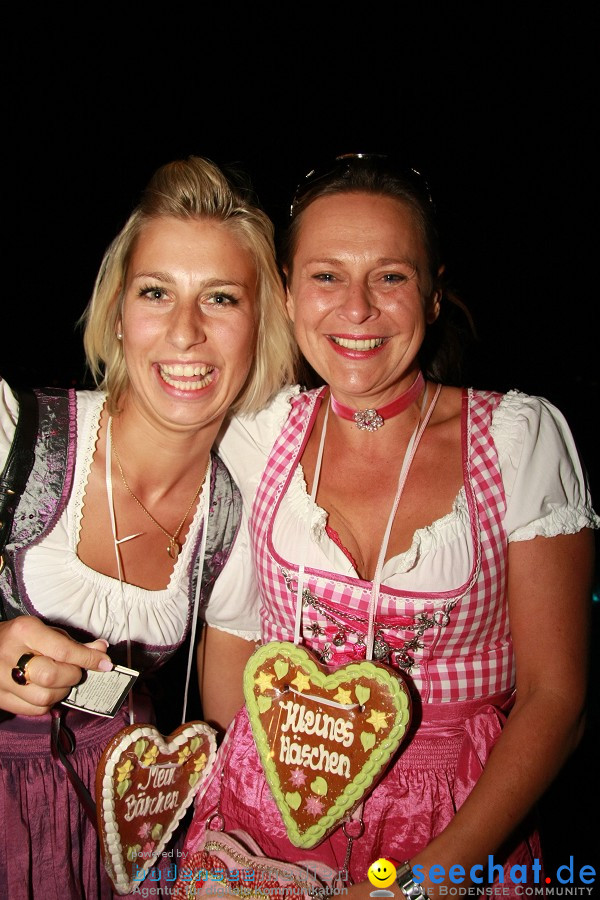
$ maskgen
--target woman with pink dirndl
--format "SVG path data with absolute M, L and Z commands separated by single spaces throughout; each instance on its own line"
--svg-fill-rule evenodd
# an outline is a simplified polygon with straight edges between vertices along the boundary
M 205 852 L 207 827 L 248 840 L 256 856 L 291 864 L 320 863 L 331 876 L 346 878 L 350 897 L 369 897 L 368 869 L 380 857 L 398 867 L 391 893 L 400 898 L 437 897 L 431 866 L 463 868 L 462 886 L 499 882 L 507 896 L 517 892 L 510 868 L 520 864 L 530 884 L 543 884 L 540 844 L 534 821 L 535 806 L 581 736 L 586 687 L 586 654 L 572 654 L 573 645 L 584 646 L 593 564 L 593 529 L 600 527 L 568 424 L 551 402 L 515 391 L 505 394 L 456 386 L 452 338 L 457 302 L 444 288 L 433 204 L 421 174 L 389 157 L 351 153 L 308 175 L 295 194 L 282 254 L 289 312 L 301 352 L 323 385 L 309 390 L 287 388 L 259 415 L 233 417 L 222 434 L 218 450 L 239 483 L 249 516 L 256 585 L 240 584 L 240 609 L 249 590 L 261 598 L 257 642 L 299 642 L 332 671 L 354 660 L 373 659 L 395 669 L 411 696 L 412 716 L 407 735 L 379 781 L 352 815 L 309 850 L 292 843 L 265 777 L 243 700 L 241 679 L 224 677 L 225 661 L 239 674 L 255 646 L 207 624 L 203 647 L 203 701 L 205 718 L 227 729 L 213 774 L 198 797 L 182 863 L 211 862 Z M 194 886 L 179 884 L 183 896 L 194 896 Z

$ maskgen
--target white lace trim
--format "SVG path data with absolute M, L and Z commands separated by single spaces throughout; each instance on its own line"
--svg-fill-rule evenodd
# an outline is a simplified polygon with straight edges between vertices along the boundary
M 554 509 L 551 514 L 543 519 L 536 521 L 514 531 L 509 538 L 510 542 L 527 541 L 539 536 L 548 537 L 554 537 L 558 535 L 573 534 L 585 528 L 600 529 L 600 518 L 591 510 L 583 510 L 572 507 Z
M 414 533 L 411 547 L 401 554 L 388 560 L 383 568 L 387 578 L 394 574 L 402 574 L 410 570 L 426 555 L 441 547 L 449 546 L 464 535 L 469 526 L 469 516 L 464 485 L 460 490 L 449 513 L 430 524 L 419 529 Z M 308 492 L 302 464 L 298 464 L 292 476 L 286 498 L 289 510 L 309 524 L 312 540 L 325 550 L 332 542 L 326 531 L 328 512 L 313 502 Z
M 38 544 L 30 548 L 25 556 L 24 577 L 29 596 L 35 599 L 36 611 L 54 621 L 68 621 L 114 643 L 125 639 L 123 597 L 126 604 L 132 639 L 159 646 L 170 645 L 181 639 L 187 621 L 189 580 L 188 573 L 202 518 L 202 503 L 198 503 L 181 552 L 174 566 L 167 586 L 159 590 L 150 590 L 124 582 L 122 596 L 118 580 L 88 567 L 77 556 L 77 546 L 81 525 L 84 497 L 98 437 L 100 413 L 104 403 L 104 395 L 97 392 L 80 392 L 78 396 L 78 448 L 73 488 L 69 501 L 54 529 Z
M 77 394 L 77 445 L 78 449 L 75 469 L 73 490 L 70 502 L 73 512 L 72 546 L 76 548 L 79 543 L 81 530 L 83 506 L 92 463 L 98 440 L 99 434 L 101 413 L 105 403 L 106 395 L 98 392 L 82 392 Z M 94 420 L 97 427 L 92 427 Z

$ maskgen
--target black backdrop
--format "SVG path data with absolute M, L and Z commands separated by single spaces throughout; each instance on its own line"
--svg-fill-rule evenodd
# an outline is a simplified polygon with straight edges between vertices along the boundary
M 596 499 L 600 494 L 596 423 L 599 406 L 596 263 L 597 53 L 592 15 L 577 7 L 551 15 L 544 4 L 509 4 L 470 9 L 468 4 L 423 5 L 418 17 L 403 5 L 348 10 L 342 6 L 286 10 L 286 17 L 264 6 L 245 9 L 128 8 L 112 19 L 108 11 L 20 13 L 3 37 L 3 320 L 0 374 L 13 384 L 81 384 L 84 374 L 78 318 L 88 298 L 103 251 L 123 223 L 150 174 L 160 163 L 193 153 L 246 168 L 266 209 L 279 225 L 296 182 L 315 162 L 342 151 L 402 152 L 429 176 L 440 217 L 447 272 L 473 313 L 480 339 L 470 356 L 469 381 L 479 387 L 520 390 L 546 396 L 564 411 L 578 441 Z M 591 714 L 585 739 L 541 805 L 550 861 L 597 864 L 597 832 L 591 826 L 595 746 L 598 736 L 597 667 L 593 665 Z M 594 605 L 594 648 L 597 652 L 598 603 Z

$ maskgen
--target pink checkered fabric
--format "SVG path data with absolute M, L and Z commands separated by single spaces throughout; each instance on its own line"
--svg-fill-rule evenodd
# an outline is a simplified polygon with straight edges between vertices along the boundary
M 424 703 L 459 701 L 493 695 L 510 689 L 514 683 L 514 666 L 506 600 L 506 567 L 507 539 L 503 524 L 506 503 L 496 450 L 490 432 L 492 412 L 501 400 L 501 394 L 469 390 L 463 392 L 462 431 L 464 479 L 473 545 L 473 567 L 466 583 L 433 593 L 412 593 L 382 586 L 377 614 L 375 656 L 404 672 Z M 273 547 L 273 521 L 313 426 L 325 388 L 296 396 L 289 418 L 270 455 L 255 498 L 250 524 L 261 595 L 262 640 L 293 641 L 299 560 L 284 560 Z M 307 567 L 304 573 L 302 631 L 303 643 L 327 664 L 333 667 L 365 656 L 364 636 L 366 632 L 371 583 Z

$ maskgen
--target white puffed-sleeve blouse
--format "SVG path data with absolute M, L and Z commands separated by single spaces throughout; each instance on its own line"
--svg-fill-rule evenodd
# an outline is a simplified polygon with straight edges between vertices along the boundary
M 600 519 L 593 510 L 586 477 L 569 426 L 560 411 L 545 399 L 513 391 L 504 395 L 493 416 L 492 433 L 496 446 L 507 500 L 505 526 L 509 541 L 523 541 L 536 537 L 576 532 L 585 527 L 600 528 Z M 465 582 L 472 565 L 472 543 L 468 538 L 470 526 L 465 491 L 461 488 L 448 514 L 416 532 L 408 551 L 385 561 L 381 582 L 395 589 L 427 592 L 440 590 L 440 584 L 454 586 Z M 304 565 L 352 577 L 358 576 L 349 558 L 326 532 L 327 512 L 313 503 L 307 491 L 302 468 L 298 465 L 274 522 L 273 540 L 279 556 L 298 561 L 298 548 L 305 548 Z M 241 489 L 248 515 L 256 489 L 270 451 L 290 411 L 290 400 L 300 389 L 293 387 L 283 391 L 258 415 L 235 417 L 223 432 L 218 443 L 218 451 Z
M 61 516 L 52 531 L 25 553 L 24 580 L 28 595 L 38 614 L 53 623 L 68 623 L 105 639 L 112 645 L 127 639 L 126 624 L 128 619 L 130 640 L 159 647 L 176 644 L 183 636 L 188 615 L 189 569 L 193 550 L 202 520 L 202 503 L 198 504 L 194 518 L 168 584 L 163 590 L 149 590 L 119 581 L 85 566 L 77 554 L 85 492 L 97 439 L 101 412 L 106 396 L 98 391 L 78 391 L 77 396 L 77 455 L 71 495 Z M 244 517 L 234 543 L 236 558 L 232 560 L 233 551 L 216 581 L 207 609 L 207 615 L 216 626 L 246 639 L 254 639 L 258 633 L 258 604 L 253 598 L 253 580 L 246 523 Z M 4 466 L 16 426 L 18 404 L 9 386 L 0 379 L 0 472 Z M 243 600 L 239 584 L 247 585 Z
M 505 395 L 493 415 L 492 432 L 496 445 L 507 501 L 505 523 L 510 542 L 574 532 L 584 527 L 600 528 L 600 519 L 593 510 L 587 482 L 569 426 L 560 411 L 547 400 L 512 391 Z M 78 450 L 73 493 L 54 531 L 26 554 L 24 576 L 29 596 L 36 599 L 38 612 L 49 619 L 66 620 L 114 643 L 123 639 L 123 596 L 118 582 L 85 566 L 76 554 L 85 488 L 93 456 L 104 395 L 95 391 L 78 392 Z M 247 524 L 255 492 L 272 447 L 290 411 L 290 401 L 300 390 L 297 386 L 282 390 L 259 414 L 233 417 L 222 430 L 216 448 L 242 491 L 244 517 L 231 555 L 216 583 L 204 616 L 209 625 L 250 640 L 260 637 L 259 602 L 251 558 Z M 471 567 L 471 541 L 464 539 L 469 526 L 465 494 L 461 488 L 448 515 L 415 532 L 411 547 L 404 553 L 385 562 L 381 582 L 397 589 L 438 590 L 440 583 L 462 583 Z M 281 557 L 295 559 L 300 545 L 306 548 L 305 565 L 356 577 L 351 561 L 326 532 L 327 512 L 314 504 L 307 492 L 301 465 L 297 467 L 274 524 L 274 540 Z M 131 639 L 168 645 L 181 638 L 187 613 L 187 572 L 193 539 L 200 525 L 199 507 L 167 588 L 151 592 L 133 585 L 124 585 Z M 16 423 L 16 401 L 9 387 L 0 380 L 0 468 L 4 465 Z

